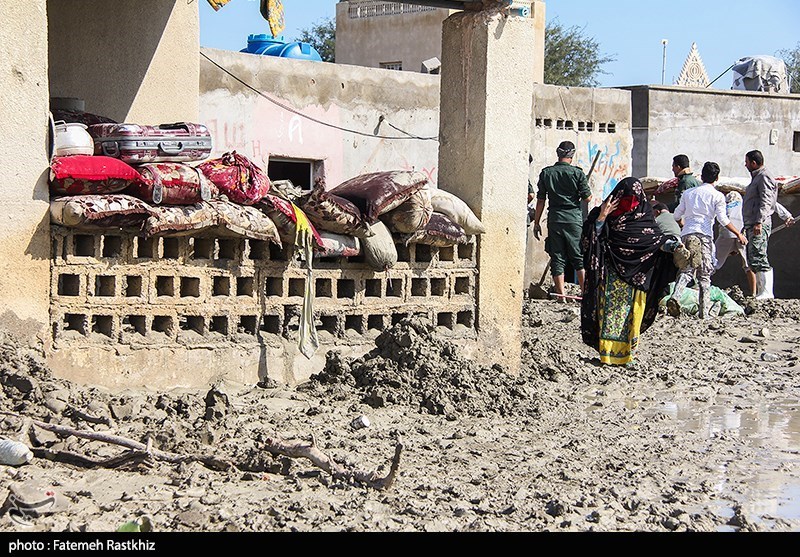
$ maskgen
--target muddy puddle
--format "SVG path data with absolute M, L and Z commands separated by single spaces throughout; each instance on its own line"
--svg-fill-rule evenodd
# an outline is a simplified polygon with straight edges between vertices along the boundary
M 718 531 L 737 531 L 735 515 L 743 514 L 759 529 L 772 531 L 777 523 L 797 523 L 800 519 L 800 400 L 776 396 L 772 399 L 750 400 L 744 391 L 734 396 L 709 396 L 704 393 L 677 393 L 673 391 L 661 391 L 643 399 L 625 398 L 622 404 L 628 410 L 642 413 L 648 416 L 660 415 L 671 422 L 672 433 L 675 437 L 690 436 L 706 440 L 707 445 L 719 443 L 723 440 L 738 447 L 737 451 L 721 457 L 717 454 L 706 463 L 707 477 L 704 483 L 713 496 L 705 506 L 725 522 L 734 523 L 718 526 Z M 593 396 L 589 398 L 588 412 L 596 408 Z

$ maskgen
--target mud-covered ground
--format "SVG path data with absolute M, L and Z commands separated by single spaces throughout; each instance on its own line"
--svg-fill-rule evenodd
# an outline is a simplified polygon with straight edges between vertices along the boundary
M 580 342 L 576 305 L 542 301 L 525 302 L 523 368 L 517 377 L 498 367 L 480 368 L 421 321 L 406 321 L 381 334 L 372 353 L 353 361 L 332 354 L 324 370 L 303 387 L 221 384 L 203 391 L 113 392 L 74 385 L 54 377 L 38 354 L 0 335 L 0 432 L 34 448 L 33 462 L 17 467 L 0 465 L 0 530 L 111 532 L 130 520 L 159 531 L 639 531 L 800 530 L 797 495 L 800 484 L 800 381 L 797 374 L 800 300 L 747 303 L 751 315 L 700 320 L 663 316 L 644 334 L 635 364 L 624 367 L 600 366 L 595 353 Z M 125 447 L 48 432 L 31 420 L 135 440 L 170 455 L 197 455 L 217 458 L 173 463 L 157 458 L 130 460 L 115 468 L 101 468 L 75 458 L 105 461 L 126 453 Z M 272 453 L 313 442 L 316 461 Z M 399 445 L 402 449 L 391 486 L 382 485 Z M 352 422 L 361 415 L 369 419 L 368 427 L 355 427 Z M 323 464 L 330 457 L 335 474 Z

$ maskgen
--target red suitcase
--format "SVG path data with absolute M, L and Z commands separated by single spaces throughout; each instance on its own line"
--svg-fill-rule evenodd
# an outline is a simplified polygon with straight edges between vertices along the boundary
M 132 164 L 156 162 L 187 162 L 204 160 L 210 155 L 212 148 L 212 141 L 210 133 L 205 125 L 185 122 L 154 126 L 147 126 L 130 123 L 113 124 L 107 123 L 92 125 L 88 129 L 94 140 L 95 154 L 118 158 L 123 161 Z

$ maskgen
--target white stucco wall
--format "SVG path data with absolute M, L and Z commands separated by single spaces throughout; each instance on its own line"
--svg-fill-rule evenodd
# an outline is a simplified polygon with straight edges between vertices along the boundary
M 0 191 L 2 234 L 0 241 L 0 327 L 32 339 L 46 327 L 49 320 L 49 228 L 47 176 L 48 165 L 47 144 L 48 125 L 47 32 L 46 0 L 4 3 L 0 23 L 0 44 L 14 47 L 4 48 L 0 61 L 0 143 Z

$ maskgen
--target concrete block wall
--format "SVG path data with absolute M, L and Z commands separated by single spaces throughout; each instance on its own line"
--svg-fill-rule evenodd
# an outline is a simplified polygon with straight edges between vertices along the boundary
M 321 347 L 311 364 L 291 346 L 296 346 L 307 272 L 293 252 L 262 241 L 204 234 L 144 239 L 132 231 L 85 232 L 56 226 L 52 228 L 51 319 L 54 358 L 61 363 L 58 373 L 77 381 L 89 376 L 94 384 L 118 387 L 156 383 L 161 387 L 201 384 L 212 375 L 224 374 L 226 367 L 209 364 L 203 375 L 188 369 L 178 374 L 186 352 L 215 353 L 220 361 L 230 348 L 260 355 L 241 362 L 235 379 L 252 383 L 267 377 L 289 384 L 300 383 L 322 367 L 326 350 L 341 345 L 356 353 L 371 349 L 374 337 L 409 314 L 424 315 L 444 333 L 464 341 L 475 339 L 477 271 L 475 242 L 443 249 L 420 244 L 404 245 L 397 239 L 399 263 L 387 272 L 374 272 L 365 266 L 361 257 L 314 259 L 315 320 Z M 150 352 L 164 353 L 172 374 L 148 378 L 148 374 L 159 371 L 139 368 Z M 92 358 L 75 358 L 76 349 L 91 349 Z M 111 375 L 90 372 L 103 366 L 114 370 Z M 126 359 L 129 350 L 134 350 L 139 357 Z

